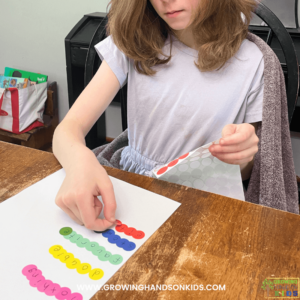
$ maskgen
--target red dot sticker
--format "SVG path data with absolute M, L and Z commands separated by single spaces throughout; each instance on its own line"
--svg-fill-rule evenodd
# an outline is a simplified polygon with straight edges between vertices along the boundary
M 125 234 L 129 236 L 133 236 L 136 231 L 136 229 L 132 227 L 128 227 L 124 232 Z
M 183 159 L 187 157 L 189 154 L 189 152 L 179 157 L 179 159 Z
M 174 160 L 168 164 L 168 167 L 171 167 L 177 164 L 179 160 L 180 159 L 176 159 Z
M 116 220 L 116 223 L 117 225 L 121 225 L 122 223 L 120 220 Z
M 160 175 L 164 173 L 168 168 L 167 166 L 165 167 L 164 167 L 158 170 L 157 175 Z
M 115 227 L 116 231 L 120 232 L 124 232 L 127 228 L 128 230 L 128 226 L 124 224 L 120 225 L 118 225 Z
M 145 235 L 146 234 L 142 231 L 136 231 L 132 236 L 134 237 L 132 238 L 138 239 L 142 239 Z

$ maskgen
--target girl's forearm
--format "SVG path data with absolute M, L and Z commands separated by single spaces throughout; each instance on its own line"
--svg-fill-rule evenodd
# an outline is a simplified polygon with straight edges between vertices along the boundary
M 87 148 L 85 142 L 85 138 L 83 133 L 78 124 L 74 121 L 69 119 L 70 120 L 64 120 L 56 129 L 54 133 L 53 142 L 53 153 L 63 167 L 67 172 L 77 163 L 84 160 L 86 156 L 93 155 L 92 151 Z

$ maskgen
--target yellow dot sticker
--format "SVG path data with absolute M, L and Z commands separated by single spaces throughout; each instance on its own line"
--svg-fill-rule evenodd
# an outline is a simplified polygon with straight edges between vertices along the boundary
M 92 268 L 90 264 L 86 263 L 81 263 L 79 259 L 75 258 L 73 254 L 66 251 L 62 246 L 58 245 L 53 245 L 55 246 L 50 247 L 49 252 L 54 256 L 52 257 L 58 258 L 61 262 L 65 263 L 67 268 L 72 269 L 76 269 L 79 274 L 85 274 L 89 273 L 89 277 L 93 280 L 98 280 L 103 277 L 104 273 L 101 269 L 97 268 L 92 270 Z
M 69 260 L 66 264 L 67 268 L 72 269 L 74 269 L 81 265 L 81 263 L 79 259 L 73 258 L 75 259 Z
M 86 274 L 90 272 L 91 270 L 91 265 L 87 263 L 82 263 L 81 265 L 77 267 L 77 272 L 81 274 Z
M 104 275 L 104 273 L 102 269 L 96 268 L 92 270 L 89 273 L 89 277 L 93 280 L 97 280 L 101 279 Z

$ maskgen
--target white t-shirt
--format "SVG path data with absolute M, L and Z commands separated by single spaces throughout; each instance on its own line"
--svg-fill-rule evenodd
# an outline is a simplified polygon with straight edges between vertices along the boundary
M 156 66 L 152 69 L 159 71 L 152 77 L 147 75 L 139 74 L 134 68 L 133 60 L 129 58 L 116 47 L 110 35 L 94 47 L 101 59 L 106 61 L 118 79 L 121 87 L 128 82 L 127 99 L 127 110 L 129 146 L 123 150 L 120 163 L 123 170 L 129 171 L 150 176 L 153 168 L 166 163 L 192 150 L 222 137 L 222 129 L 228 124 L 254 123 L 262 120 L 262 111 L 264 76 L 264 62 L 262 53 L 255 44 L 245 39 L 236 55 L 227 61 L 226 65 L 220 71 L 202 72 L 195 66 L 194 61 L 197 61 L 198 52 L 182 43 L 174 36 L 168 36 L 162 51 L 169 56 L 170 50 L 170 38 L 173 38 L 172 57 L 168 64 Z

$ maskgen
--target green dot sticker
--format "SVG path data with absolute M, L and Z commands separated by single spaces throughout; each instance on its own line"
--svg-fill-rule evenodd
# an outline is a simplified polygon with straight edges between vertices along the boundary
M 115 254 L 116 255 L 112 255 L 109 259 L 109 262 L 114 265 L 118 265 L 119 264 L 123 261 L 123 257 L 121 255 Z
M 71 234 L 73 230 L 71 229 L 73 228 L 68 227 L 64 227 L 60 229 L 59 233 L 64 236 Z

